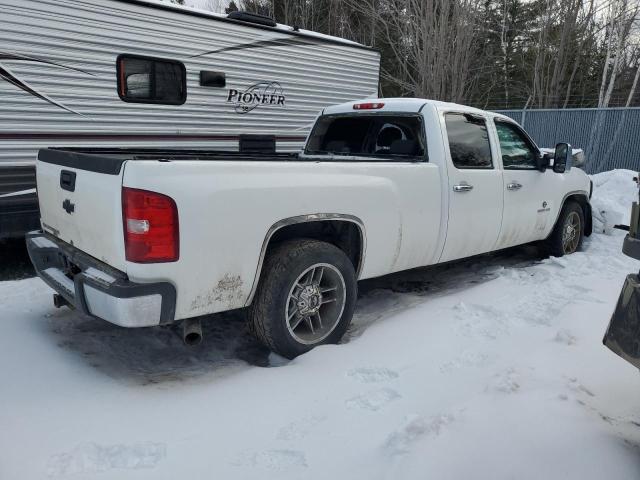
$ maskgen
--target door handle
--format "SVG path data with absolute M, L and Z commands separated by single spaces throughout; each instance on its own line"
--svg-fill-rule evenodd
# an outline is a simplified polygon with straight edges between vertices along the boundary
M 473 186 L 465 183 L 461 184 L 455 185 L 453 187 L 453 191 L 459 193 L 471 191 L 473 188 Z
M 511 191 L 515 191 L 521 189 L 523 185 L 517 182 L 512 182 L 507 185 L 507 189 Z

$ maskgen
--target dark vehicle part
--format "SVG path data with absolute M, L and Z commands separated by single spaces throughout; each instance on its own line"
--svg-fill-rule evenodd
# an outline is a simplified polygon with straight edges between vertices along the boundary
M 70 307 L 68 308 L 73 308 L 73 305 L 72 305 L 67 301 L 65 297 L 57 293 L 56 293 L 54 294 L 53 295 L 53 302 L 55 307 L 57 308 L 61 308 L 65 306 Z
M 571 168 L 572 164 L 572 147 L 567 143 L 557 143 L 554 154 L 554 160 L 553 171 L 556 173 L 562 173 L 569 172 Z
M 183 340 L 186 345 L 191 346 L 195 346 L 201 343 L 203 338 L 201 322 L 200 318 L 190 318 L 192 319 L 187 319 L 182 322 L 183 330 Z
M 633 274 L 627 276 L 614 312 L 603 340 L 604 345 L 622 358 L 636 367 L 640 369 L 640 276 Z M 625 238 L 622 250 L 627 256 L 640 260 L 640 202 L 633 202 L 630 225 L 626 228 L 629 232 Z M 618 228 L 623 226 L 615 226 Z
M 233 11 L 228 14 L 227 18 L 260 25 L 272 27 L 276 27 L 277 23 L 270 17 L 250 12 L 244 11 Z
M 640 368 L 640 277 L 637 275 L 628 275 L 626 279 L 615 310 L 612 316 L 610 323 L 603 340 L 604 345 L 622 358 L 638 368 Z

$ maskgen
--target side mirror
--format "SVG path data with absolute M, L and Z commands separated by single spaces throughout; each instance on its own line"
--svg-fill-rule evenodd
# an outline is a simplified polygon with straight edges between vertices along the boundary
M 553 171 L 556 173 L 564 173 L 570 171 L 571 167 L 572 159 L 572 150 L 571 146 L 567 143 L 557 143 L 554 154 L 554 160 Z

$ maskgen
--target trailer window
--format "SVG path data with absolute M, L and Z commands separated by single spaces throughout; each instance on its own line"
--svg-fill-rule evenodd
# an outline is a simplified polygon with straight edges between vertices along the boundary
M 426 144 L 421 115 L 345 114 L 340 115 L 328 115 L 318 118 L 310 136 L 305 153 L 310 155 L 319 154 L 327 154 L 347 156 L 361 156 L 400 161 L 424 159 L 426 150 Z
M 121 99 L 126 102 L 177 105 L 182 105 L 186 100 L 186 70 L 183 63 L 171 60 L 137 56 L 121 55 L 117 60 L 118 92 Z

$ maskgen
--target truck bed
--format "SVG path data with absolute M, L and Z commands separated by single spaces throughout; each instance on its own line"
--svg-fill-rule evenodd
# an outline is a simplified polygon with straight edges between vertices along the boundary
M 170 161 L 257 161 L 263 162 L 276 161 L 294 161 L 298 159 L 298 153 L 280 153 L 246 152 L 197 149 L 192 150 L 157 148 L 48 148 L 39 150 L 38 160 L 44 162 L 101 173 L 117 174 L 125 161 L 147 160 Z
M 127 270 L 122 241 L 123 231 L 122 201 L 123 187 L 154 191 L 165 188 L 160 185 L 167 180 L 171 185 L 182 184 L 181 190 L 194 190 L 197 177 L 206 178 L 206 184 L 197 188 L 203 199 L 211 194 L 213 186 L 218 182 L 219 172 L 212 174 L 211 169 L 215 163 L 223 168 L 238 166 L 248 176 L 253 172 L 253 165 L 267 166 L 293 164 L 298 155 L 287 153 L 263 152 L 244 153 L 201 149 L 193 150 L 158 148 L 52 148 L 40 150 L 37 165 L 37 178 L 41 225 L 46 232 L 102 262 L 122 271 Z M 197 212 L 205 206 L 202 202 L 183 209 L 180 214 L 185 218 L 192 212 Z M 180 180 L 179 169 L 187 166 L 189 179 Z M 159 173 L 160 177 L 153 187 L 146 185 L 142 179 L 156 178 Z

